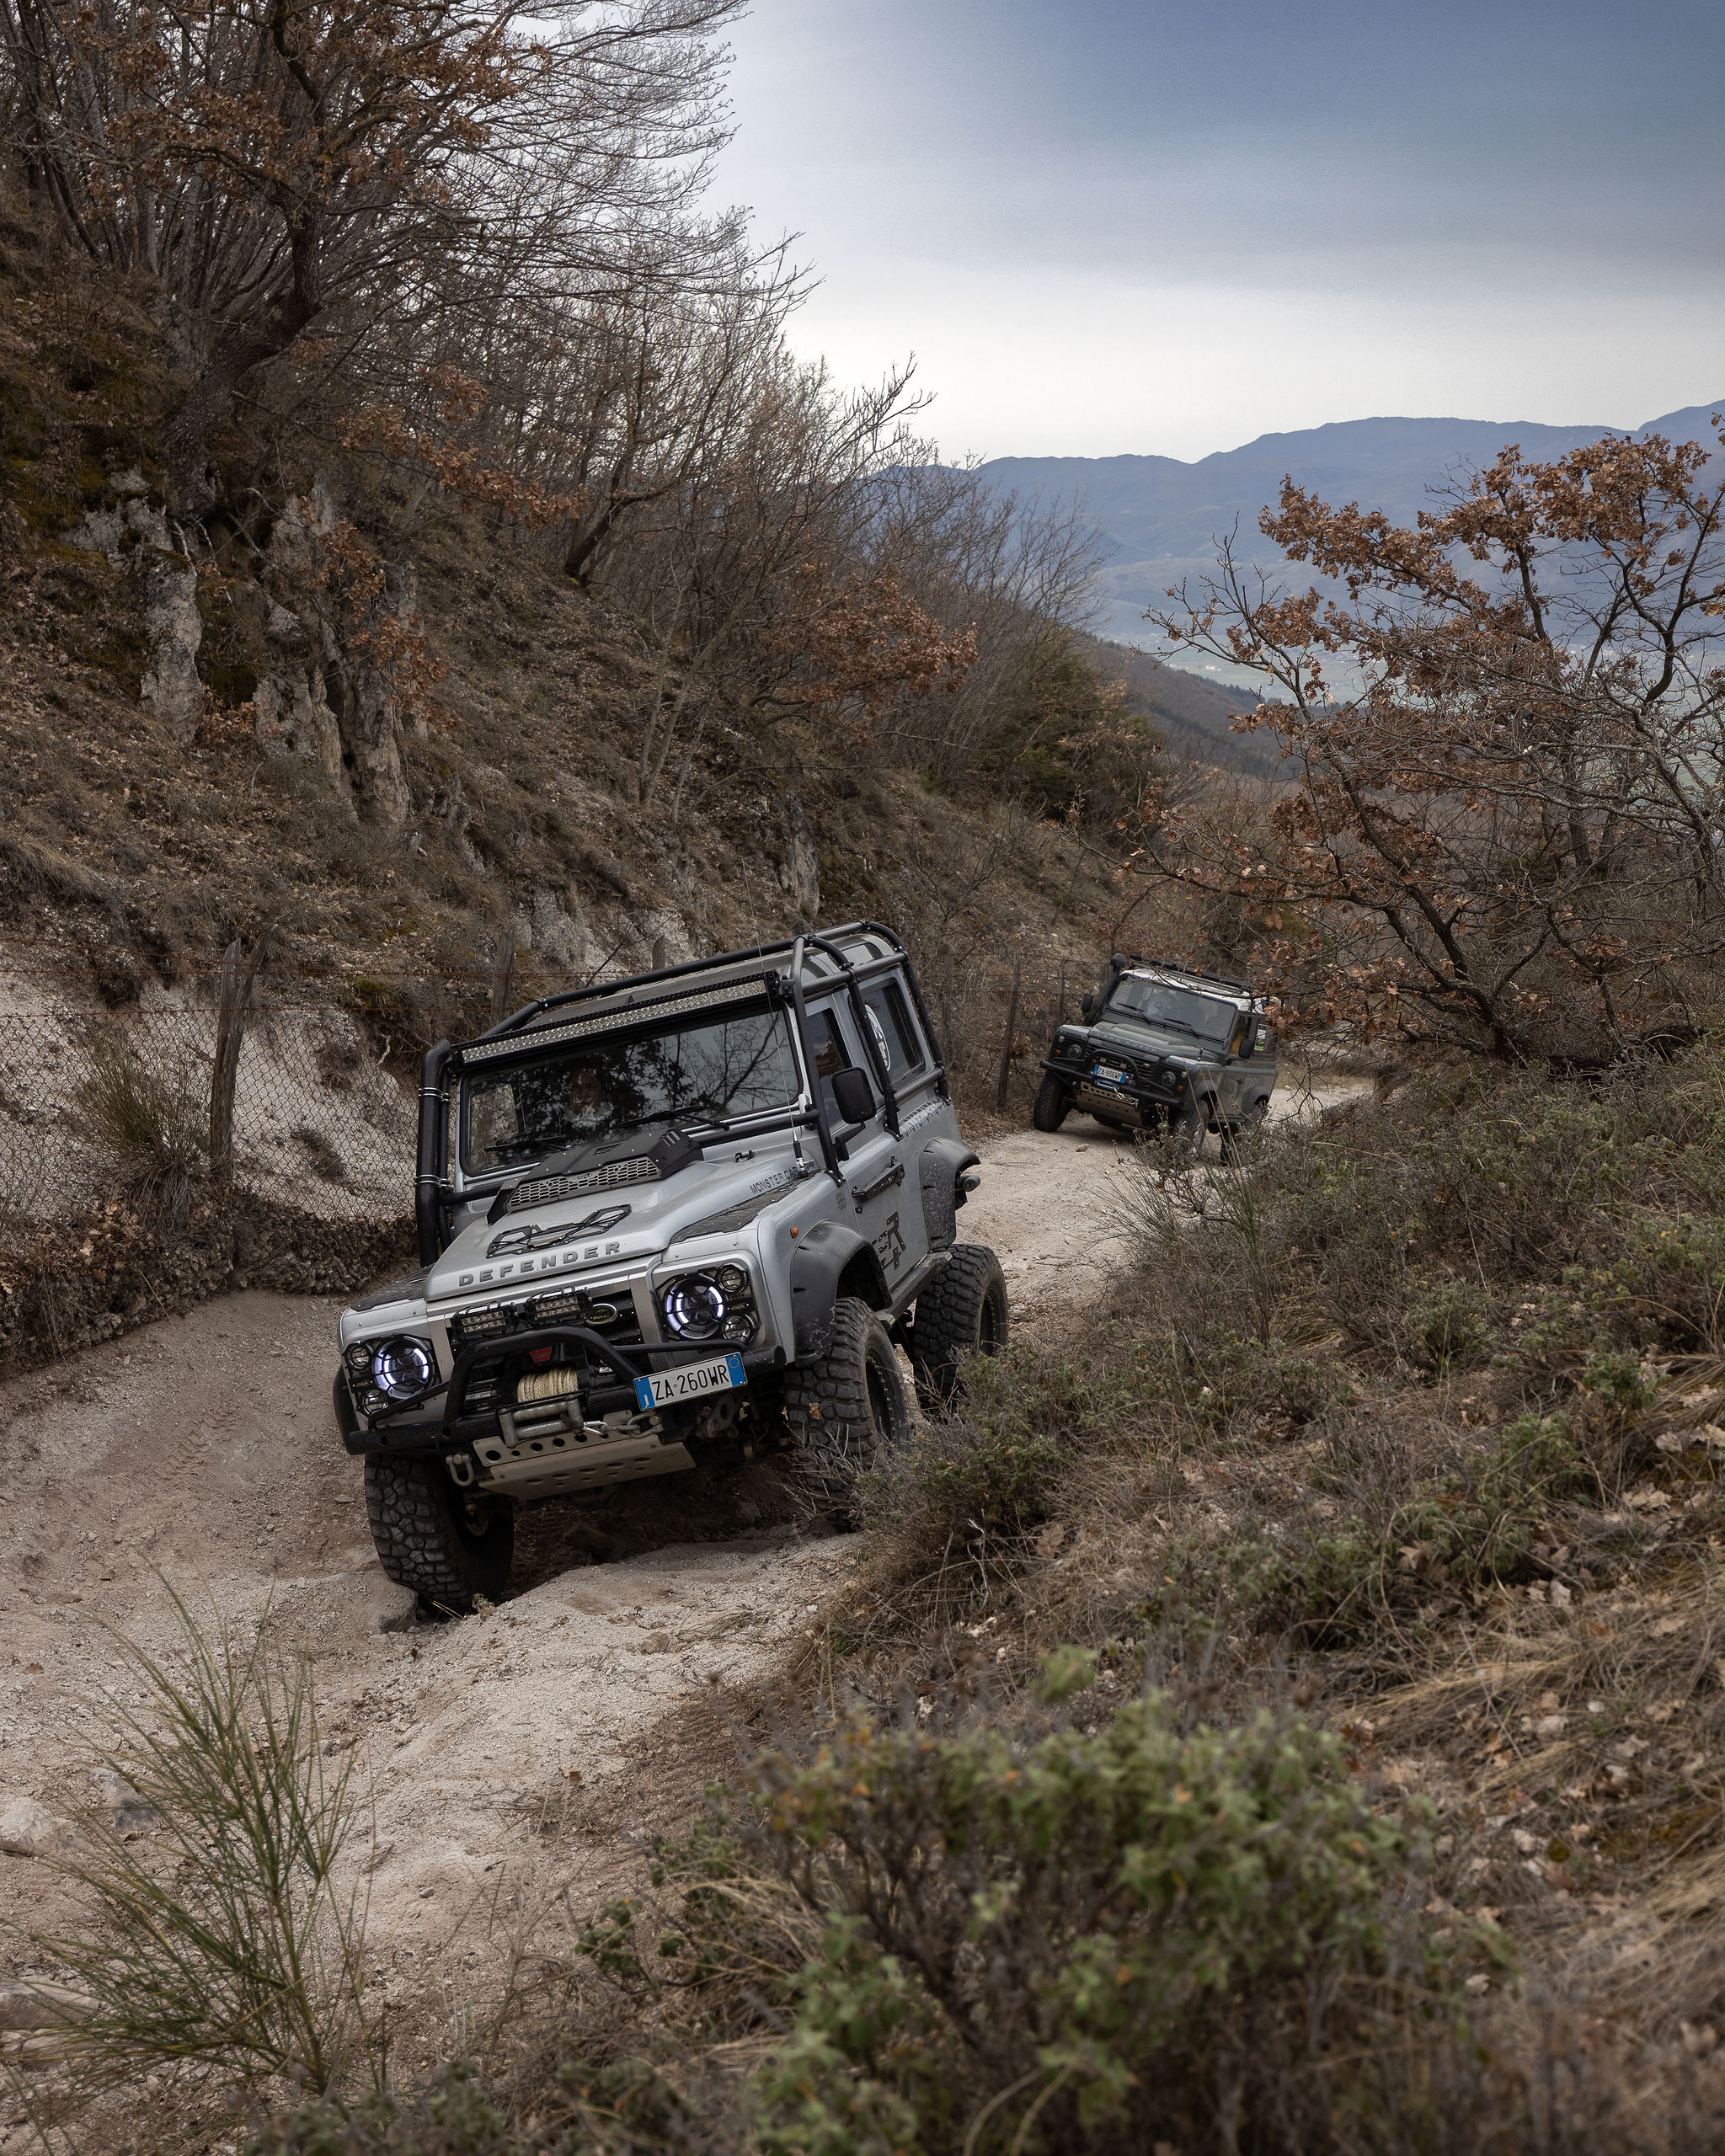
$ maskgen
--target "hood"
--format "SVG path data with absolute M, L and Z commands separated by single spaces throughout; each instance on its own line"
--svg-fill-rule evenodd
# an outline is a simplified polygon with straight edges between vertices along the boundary
M 740 1228 L 794 1185 L 798 1179 L 791 1146 L 762 1149 L 758 1143 L 740 1159 L 733 1146 L 724 1159 L 702 1158 L 662 1181 L 634 1182 L 508 1213 L 493 1225 L 481 1216 L 458 1235 L 429 1272 L 425 1290 L 428 1303 L 595 1267 L 610 1267 L 657 1256 L 675 1241 L 724 1229 Z
M 1173 1027 L 1167 1027 L 1138 1018 L 1105 1017 L 1088 1030 L 1092 1047 L 1116 1049 L 1122 1054 L 1142 1057 L 1150 1053 L 1176 1060 L 1199 1060 L 1221 1054 L 1221 1045 L 1204 1043 Z

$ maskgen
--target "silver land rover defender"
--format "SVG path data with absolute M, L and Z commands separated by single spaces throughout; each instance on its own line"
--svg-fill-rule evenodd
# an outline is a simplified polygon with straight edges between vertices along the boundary
M 416 1176 L 420 1271 L 353 1305 L 341 1317 L 334 1408 L 347 1451 L 363 1456 L 369 1522 L 384 1569 L 430 1609 L 459 1613 L 500 1592 L 511 1566 L 515 1504 L 553 1494 L 584 1493 L 788 1444 L 816 1506 L 842 1524 L 859 1471 L 908 1433 L 909 1412 L 893 1342 L 908 1351 L 922 1405 L 938 1414 L 952 1404 L 966 1353 L 997 1352 L 1008 1331 L 1006 1283 L 991 1250 L 956 1242 L 956 1213 L 977 1181 L 910 959 L 891 929 L 862 922 L 541 1000 L 468 1043 L 434 1045 L 423 1063 Z
M 1277 1079 L 1276 1031 L 1263 1003 L 1245 984 L 1167 963 L 1115 955 L 1103 989 L 1083 998 L 1083 1026 L 1060 1025 L 1050 1047 L 1032 1116 L 1036 1129 L 1056 1131 L 1074 1106 L 1118 1127 L 1162 1132 L 1198 1148 L 1208 1131 L 1218 1131 L 1225 1156 L 1263 1122 Z

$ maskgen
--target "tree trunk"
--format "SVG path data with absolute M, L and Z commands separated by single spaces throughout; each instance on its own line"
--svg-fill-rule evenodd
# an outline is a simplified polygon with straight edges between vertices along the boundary
M 317 307 L 293 301 L 266 326 L 219 340 L 182 403 L 161 424 L 157 441 L 172 507 L 182 516 L 199 516 L 219 498 L 220 487 L 213 482 L 207 445 L 209 433 L 227 414 L 241 382 L 254 369 L 286 350 L 319 311 Z
M 1005 1112 L 1007 1102 L 1012 1043 L 1015 1038 L 1019 1001 L 1022 968 L 1022 954 L 1015 958 L 1001 1054 L 996 1102 L 996 1113 Z

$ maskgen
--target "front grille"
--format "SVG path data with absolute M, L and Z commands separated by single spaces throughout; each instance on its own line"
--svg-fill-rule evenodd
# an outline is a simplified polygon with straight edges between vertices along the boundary
M 456 1355 L 473 1345 L 495 1342 L 499 1353 L 477 1359 L 468 1373 L 462 1411 L 473 1416 L 513 1407 L 516 1398 L 516 1380 L 526 1368 L 526 1357 L 510 1357 L 510 1337 L 558 1324 L 582 1325 L 625 1348 L 641 1346 L 642 1336 L 632 1294 L 627 1285 L 619 1285 L 607 1294 L 594 1294 L 570 1284 L 549 1287 L 542 1294 L 516 1300 L 482 1305 L 454 1313 L 448 1321 L 449 1340 Z M 617 1383 L 628 1373 L 583 1343 L 555 1349 L 559 1366 L 572 1369 L 582 1385 Z
M 514 1212 L 601 1190 L 661 1178 L 661 1166 L 649 1157 L 638 1157 L 579 1174 L 557 1176 L 518 1184 L 509 1199 L 508 1211 Z
M 560 1286 L 518 1301 L 488 1303 L 457 1312 L 448 1321 L 450 1342 L 456 1353 L 479 1342 L 506 1340 L 510 1335 L 556 1324 L 585 1324 L 623 1346 L 640 1344 L 641 1332 L 631 1292 L 622 1285 L 607 1295 L 592 1294 L 572 1285 Z

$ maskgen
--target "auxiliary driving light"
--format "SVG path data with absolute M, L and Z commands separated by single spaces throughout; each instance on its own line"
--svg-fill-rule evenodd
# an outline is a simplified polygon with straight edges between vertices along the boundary
M 435 1356 L 429 1344 L 417 1337 L 405 1337 L 389 1339 L 376 1347 L 371 1356 L 371 1374 L 376 1386 L 391 1400 L 398 1401 L 413 1399 L 433 1384 L 438 1373 Z

